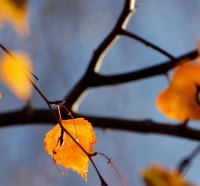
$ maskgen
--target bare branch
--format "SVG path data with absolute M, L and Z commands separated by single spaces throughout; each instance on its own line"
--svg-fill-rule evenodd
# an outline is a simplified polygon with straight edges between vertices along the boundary
M 186 127 L 181 124 L 175 124 L 177 125 L 172 124 L 160 123 L 149 120 L 132 120 L 113 118 L 101 117 L 97 117 L 85 115 L 81 115 L 73 114 L 77 117 L 83 117 L 91 122 L 93 126 L 103 129 L 107 129 L 122 130 L 132 132 L 137 132 L 147 134 L 155 134 L 172 136 L 187 139 L 193 140 L 200 141 L 200 130 L 190 128 Z M 55 124 L 55 121 L 50 111 L 48 110 L 42 109 L 40 110 L 22 110 L 8 113 L 4 113 L 0 114 L 0 127 L 4 127 L 24 125 L 39 125 L 43 124 L 48 125 Z M 63 113 L 63 116 L 70 117 L 65 113 Z
M 122 30 L 126 29 L 126 27 L 128 23 L 130 18 L 134 11 L 134 5 L 132 5 L 132 1 L 134 0 L 126 0 L 124 6 L 123 10 L 115 26 L 108 36 L 105 39 L 99 46 L 94 53 L 87 70 L 86 73 L 89 73 L 98 72 L 101 64 L 99 63 L 102 63 L 103 59 L 106 54 L 108 50 L 119 38 L 121 31 Z
M 153 44 L 147 41 L 142 38 L 131 33 L 125 30 L 130 17 L 134 11 L 134 6 L 132 6 L 132 0 L 126 0 L 121 14 L 114 28 L 110 33 L 95 51 L 87 69 L 84 75 L 71 91 L 65 99 L 67 108 L 68 108 L 74 112 L 78 111 L 79 104 L 85 93 L 87 92 L 88 88 L 100 86 L 111 85 L 129 82 L 157 75 L 165 74 L 171 69 L 182 63 L 184 63 L 196 58 L 198 55 L 197 51 L 193 51 L 187 54 L 182 56 L 177 59 L 167 52 Z M 128 73 L 116 75 L 108 76 L 102 75 L 98 73 L 100 65 L 109 48 L 113 45 L 120 35 L 124 35 L 138 40 L 158 51 L 171 59 L 171 60 L 159 65 L 157 65 L 136 71 Z
M 191 165 L 193 160 L 197 157 L 198 154 L 199 156 L 200 150 L 200 146 L 198 143 L 198 146 L 187 156 L 182 160 L 181 161 L 178 165 L 177 167 L 177 171 L 178 169 L 180 173 L 184 174 L 188 169 Z
M 107 85 L 111 85 L 123 83 L 127 83 L 131 81 L 134 81 L 150 77 L 158 75 L 162 75 L 167 73 L 170 70 L 179 65 L 184 63 L 189 62 L 194 59 L 198 57 L 198 53 L 195 49 L 194 51 L 188 53 L 181 56 L 175 60 L 165 62 L 161 64 L 149 67 L 139 70 L 128 73 L 117 75 L 107 76 L 99 74 L 94 74 L 89 86 L 92 87 L 103 86 Z
M 148 41 L 137 35 L 126 30 L 121 30 L 121 34 L 125 36 L 129 37 L 142 43 L 149 47 L 150 47 L 156 51 L 157 51 L 167 57 L 172 60 L 176 60 L 177 59 L 166 51 L 152 43 Z
M 78 102 L 82 96 L 89 86 L 91 80 L 93 77 L 94 72 L 98 72 L 105 55 L 107 54 L 109 48 L 119 39 L 121 29 L 126 29 L 126 27 L 130 18 L 134 11 L 134 5 L 133 0 L 126 0 L 121 14 L 117 21 L 116 25 L 113 29 L 98 47 L 94 52 L 88 67 L 84 75 L 71 91 L 69 94 L 66 99 L 67 101 L 66 103 L 68 108 L 71 108 L 71 110 L 75 111 L 77 106 L 78 106 Z

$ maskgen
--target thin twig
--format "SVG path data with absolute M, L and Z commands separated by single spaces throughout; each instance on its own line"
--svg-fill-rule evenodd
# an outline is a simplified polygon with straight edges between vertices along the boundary
M 4 46 L 0 43 L 0 48 L 9 56 L 14 60 L 17 61 L 16 57 Z M 29 69 L 25 69 L 37 80 L 39 80 L 39 78 Z
M 122 29 L 120 33 L 125 36 L 129 37 L 142 43 L 149 47 L 150 47 L 156 51 L 162 54 L 172 60 L 176 60 L 176 58 L 172 55 L 170 54 L 166 51 L 152 43 L 148 41 L 137 35 L 126 30 Z
M 120 179 L 121 183 L 122 186 L 126 186 L 126 183 L 124 177 L 122 176 L 117 168 L 113 162 L 111 158 L 110 158 L 106 155 L 104 153 L 98 152 L 96 152 L 91 155 L 95 156 L 99 155 L 105 158 L 108 162 L 107 163 L 111 165 L 114 171 Z
M 191 154 L 186 157 L 181 161 L 177 167 L 177 171 L 178 169 L 180 173 L 184 174 L 191 164 L 194 159 L 200 152 L 200 145 L 198 145 Z

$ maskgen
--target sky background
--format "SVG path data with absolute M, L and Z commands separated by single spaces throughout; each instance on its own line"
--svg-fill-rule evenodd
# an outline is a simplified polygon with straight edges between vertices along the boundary
M 65 97 L 70 90 L 83 74 L 94 51 L 109 32 L 115 24 L 124 4 L 124 0 L 29 0 L 29 19 L 30 35 L 22 39 L 9 24 L 0 29 L 0 42 L 11 50 L 22 50 L 28 53 L 32 59 L 35 71 L 40 80 L 37 84 L 50 100 L 59 100 Z M 37 186 L 67 186 L 93 186 L 101 185 L 93 169 L 90 165 L 88 185 L 78 174 L 67 171 L 67 176 L 60 175 L 57 171 L 50 156 L 46 154 L 43 145 L 43 140 L 47 131 L 53 126 L 38 125 L 0 128 L 0 184 L 8 186 Z M 140 186 L 144 185 L 139 177 L 140 171 L 151 164 L 157 162 L 170 168 L 174 168 L 182 158 L 189 154 L 197 146 L 197 142 L 172 137 L 142 134 L 138 133 L 96 129 L 97 139 L 95 150 L 103 152 L 111 157 L 125 179 L 128 186 Z M 200 34 L 200 25 L 199 21 L 200 9 L 200 0 L 170 0 L 166 1 L 154 0 L 137 0 L 138 9 L 131 19 L 127 29 L 154 43 L 175 56 L 181 55 L 196 48 L 196 44 Z M 167 87 L 167 79 L 163 76 L 155 77 L 112 87 L 102 87 L 90 90 L 80 106 L 80 113 L 131 119 L 151 119 L 158 121 L 176 123 L 167 119 L 155 108 L 155 100 L 160 91 Z M 127 72 L 160 63 L 168 59 L 167 58 L 138 42 L 122 36 L 119 41 L 111 48 L 105 59 L 100 71 L 104 74 L 113 74 Z M 5 112 L 14 109 L 19 109 L 25 104 L 20 101 L 0 83 L 0 89 L 4 95 L 0 103 L 0 112 Z M 97 163 L 104 175 L 110 186 L 119 186 L 119 179 L 102 158 L 96 158 Z M 200 183 L 199 169 L 200 161 L 199 156 L 194 162 L 186 177 L 196 183 Z M 34 92 L 33 97 L 33 105 L 38 108 L 46 108 L 45 103 L 38 94 Z M 196 127 L 200 123 L 191 124 Z

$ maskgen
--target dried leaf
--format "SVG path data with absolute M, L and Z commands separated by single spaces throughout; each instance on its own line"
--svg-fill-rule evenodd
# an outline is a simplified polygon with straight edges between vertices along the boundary
M 11 23 L 18 32 L 22 33 L 27 30 L 28 26 L 27 25 L 27 0 L 0 0 L 0 24 L 2 25 L 6 22 L 7 22 Z
M 142 176 L 144 180 L 146 186 L 192 186 L 192 184 L 186 181 L 178 171 L 174 170 L 169 170 L 159 165 L 153 165 L 149 167 L 142 172 Z
M 178 120 L 180 121 L 184 121 L 188 119 L 200 119 L 200 115 L 199 94 L 198 87 L 200 84 L 200 66 L 199 62 L 194 64 L 186 64 L 182 65 L 175 70 L 173 77 L 169 86 L 169 87 L 162 91 L 158 97 L 156 102 L 157 106 L 158 109 L 169 118 Z
M 44 141 L 44 145 L 47 152 L 49 154 L 54 158 L 55 162 L 63 166 L 68 169 L 75 171 L 79 174 L 87 181 L 87 175 L 89 160 L 85 153 L 78 146 L 65 132 L 63 138 L 64 142 L 61 146 L 58 142 L 59 139 L 61 135 L 61 130 L 59 125 L 57 124 L 54 128 L 47 133 Z M 88 153 L 93 153 L 93 147 L 96 141 L 96 137 L 93 129 L 90 123 L 82 118 L 76 118 L 78 119 L 62 120 L 62 124 L 67 131 L 71 134 Z
M 15 57 L 15 59 L 8 55 L 9 54 L 4 54 L 4 55 L 0 57 L 0 80 L 17 96 L 21 99 L 24 100 L 26 100 L 30 98 L 32 93 L 32 87 L 29 81 L 30 78 L 31 80 L 31 74 L 27 71 L 29 70 L 31 71 L 32 70 L 31 66 L 31 62 L 29 58 L 25 53 L 19 52 L 13 52 L 13 54 Z

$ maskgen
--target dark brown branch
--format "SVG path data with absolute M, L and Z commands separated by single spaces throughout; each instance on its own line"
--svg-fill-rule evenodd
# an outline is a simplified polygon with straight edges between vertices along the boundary
M 180 173 L 184 174 L 188 169 L 191 165 L 193 160 L 197 157 L 198 154 L 199 156 L 200 150 L 200 145 L 198 145 L 194 150 L 179 163 L 177 167 L 177 171 L 178 169 Z
M 126 28 L 128 22 L 130 18 L 134 11 L 134 5 L 133 0 L 125 0 L 125 2 L 124 7 L 120 16 L 114 28 L 113 29 L 98 47 L 95 51 L 92 57 L 88 67 L 85 73 L 78 83 L 74 87 L 66 98 L 66 106 L 72 110 L 74 111 L 76 110 L 76 106 L 78 101 L 89 86 L 89 85 L 94 73 L 99 71 L 99 69 L 104 57 L 107 53 L 108 49 L 116 42 L 119 37 L 120 33 L 121 30 Z
M 187 139 L 193 140 L 200 141 L 200 131 L 198 130 L 187 127 L 182 127 L 181 124 L 175 125 L 163 123 L 160 123 L 149 120 L 133 120 L 121 119 L 117 119 L 102 117 L 96 117 L 84 115 L 74 115 L 78 117 L 83 117 L 90 121 L 91 122 L 93 126 L 104 129 L 109 129 L 122 130 L 126 131 L 143 133 L 148 134 L 155 134 L 172 136 Z M 30 127 L 30 124 L 37 125 L 41 126 L 41 124 L 45 124 L 49 125 L 51 124 L 55 124 L 55 121 L 50 111 L 48 110 L 20 110 L 22 111 L 17 111 L 8 113 L 4 113 L 0 114 L 0 127 L 4 127 L 24 125 L 29 125 Z M 63 115 L 66 114 L 67 113 L 63 113 Z
M 132 4 L 132 0 L 126 0 L 124 6 L 123 10 L 115 26 L 108 36 L 105 39 L 96 50 L 94 53 L 87 70 L 86 73 L 92 73 L 95 71 L 96 73 L 99 69 L 100 64 L 103 60 L 103 59 L 107 52 L 110 47 L 116 42 L 119 37 L 121 30 L 126 28 L 128 22 L 130 18 L 134 11 L 134 7 Z
M 162 75 L 167 73 L 170 70 L 179 65 L 183 63 L 189 62 L 192 60 L 193 60 L 198 57 L 198 53 L 195 49 L 194 51 L 188 53 L 181 56 L 175 60 L 165 62 L 161 64 L 149 67 L 139 70 L 128 73 L 117 75 L 107 76 L 98 74 L 94 74 L 92 80 L 91 82 L 90 80 L 90 87 L 95 87 L 99 86 L 112 85 L 123 83 L 127 83 L 131 81 L 135 81 L 137 80 L 146 78 L 158 75 Z
M 149 47 L 150 47 L 156 51 L 157 51 L 167 57 L 172 60 L 176 60 L 177 59 L 166 51 L 152 43 L 151 43 L 148 41 L 137 35 L 126 30 L 121 30 L 121 35 L 123 35 L 129 37 L 142 43 Z
M 156 65 L 139 70 L 134 71 L 129 73 L 121 74 L 117 75 L 107 76 L 95 73 L 91 74 L 88 76 L 86 75 L 77 85 L 70 94 L 74 93 L 76 99 L 77 99 L 82 96 L 80 95 L 86 90 L 90 87 L 96 87 L 100 86 L 113 85 L 123 83 L 127 83 L 131 81 L 134 81 L 154 76 L 166 74 L 168 71 L 181 64 L 188 62 L 197 58 L 198 56 L 198 51 L 194 50 L 179 57 L 175 60 L 170 60 L 158 65 Z M 67 98 L 67 102 L 70 97 L 72 98 L 74 96 L 72 95 Z M 76 102 L 74 98 L 73 101 L 75 101 Z

